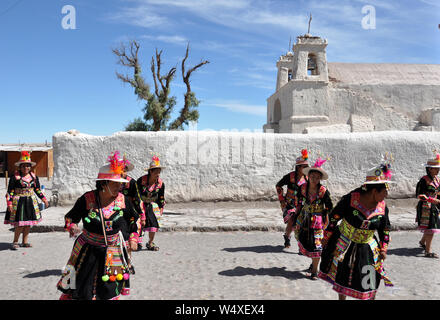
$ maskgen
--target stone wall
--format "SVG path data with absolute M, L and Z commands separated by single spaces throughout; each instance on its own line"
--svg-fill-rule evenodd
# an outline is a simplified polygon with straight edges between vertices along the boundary
M 60 205 L 72 204 L 81 194 L 93 188 L 99 167 L 105 164 L 108 155 L 115 150 L 125 153 L 136 168 L 129 174 L 134 178 L 141 177 L 150 160 L 152 151 L 160 154 L 161 161 L 166 167 L 161 174 L 166 186 L 166 198 L 168 202 L 229 200 L 234 201 L 271 199 L 276 200 L 275 184 L 282 176 L 290 172 L 301 149 L 308 147 L 312 162 L 316 159 L 318 151 L 332 159 L 323 165 L 329 176 L 329 180 L 324 182 L 328 187 L 332 195 L 339 197 L 362 184 L 367 170 L 379 163 L 382 153 L 391 152 L 396 160 L 393 164 L 394 178 L 398 183 L 391 190 L 390 197 L 397 198 L 414 197 L 416 181 L 426 173 L 423 164 L 429 158 L 433 158 L 433 149 L 440 149 L 440 132 L 412 132 L 400 131 L 366 132 L 343 134 L 339 133 L 295 134 L 283 134 L 232 132 L 185 131 L 181 132 L 118 132 L 110 136 L 93 136 L 79 133 L 75 135 L 64 132 L 53 135 L 54 165 L 53 189 L 58 192 Z

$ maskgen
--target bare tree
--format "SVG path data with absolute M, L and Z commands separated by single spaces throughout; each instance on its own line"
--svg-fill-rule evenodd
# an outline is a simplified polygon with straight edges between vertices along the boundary
M 186 86 L 186 92 L 184 95 L 184 106 L 181 108 L 179 116 L 169 125 L 171 114 L 176 103 L 176 96 L 170 96 L 170 86 L 176 74 L 176 67 L 172 67 L 163 75 L 161 74 L 162 70 L 162 50 L 156 50 L 155 55 L 151 58 L 150 69 L 153 78 L 154 88 L 154 92 L 151 92 L 150 87 L 143 77 L 138 55 L 140 46 L 134 39 L 130 44 L 129 51 L 123 43 L 120 48 L 111 50 L 118 58 L 118 63 L 122 65 L 133 69 L 134 76 L 132 77 L 116 72 L 117 78 L 123 82 L 131 85 L 135 90 L 138 99 L 146 101 L 145 107 L 143 109 L 144 114 L 143 119 L 137 118 L 126 127 L 126 130 L 148 131 L 171 130 L 176 130 L 183 129 L 183 125 L 191 121 L 197 121 L 199 117 L 197 107 L 199 103 L 195 96 L 195 93 L 191 91 L 190 80 L 191 75 L 195 70 L 210 62 L 205 60 L 185 72 L 185 64 L 189 54 L 189 43 L 187 44 L 186 53 L 181 65 L 182 75 L 182 79 Z

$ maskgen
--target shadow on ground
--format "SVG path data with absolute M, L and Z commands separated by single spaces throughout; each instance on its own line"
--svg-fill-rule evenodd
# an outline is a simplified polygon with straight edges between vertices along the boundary
M 424 255 L 424 249 L 420 247 L 416 248 L 412 247 L 413 248 L 404 248 L 388 249 L 387 251 L 387 255 L 407 256 L 410 257 L 422 255 Z
M 61 276 L 62 272 L 62 270 L 58 269 L 52 269 L 48 270 L 45 270 L 33 273 L 28 274 L 23 277 L 24 278 L 35 278 L 53 276 Z
M 9 250 L 10 250 L 11 246 L 11 243 L 0 243 L 0 251 Z
M 284 251 L 284 246 L 280 245 L 279 246 L 267 245 L 263 245 L 261 246 L 246 247 L 226 248 L 222 249 L 223 251 L 232 252 L 239 252 L 244 251 L 248 252 L 261 253 L 281 253 L 281 252 L 285 253 L 294 254 L 298 254 L 297 252 L 293 252 L 285 250 Z
M 307 276 L 300 271 L 290 271 L 286 270 L 286 267 L 259 268 L 259 269 L 252 268 L 236 267 L 235 269 L 227 270 L 219 272 L 219 275 L 234 277 L 239 276 L 245 276 L 249 275 L 256 276 L 274 276 L 283 277 L 289 279 L 296 279 L 307 278 Z

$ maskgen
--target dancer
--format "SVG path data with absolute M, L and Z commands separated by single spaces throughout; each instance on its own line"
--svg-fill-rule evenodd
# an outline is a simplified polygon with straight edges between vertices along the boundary
M 121 294 L 128 295 L 130 286 L 130 269 L 131 265 L 129 251 L 137 249 L 137 240 L 140 230 L 139 216 L 129 200 L 120 191 L 121 183 L 129 182 L 120 176 L 124 168 L 124 163 L 113 154 L 108 160 L 110 164 L 101 167 L 96 180 L 96 190 L 87 192 L 78 199 L 73 207 L 65 216 L 65 230 L 69 231 L 71 237 L 79 235 L 75 241 L 69 260 L 57 285 L 58 289 L 63 292 L 60 299 L 65 300 L 75 299 L 84 300 L 114 300 L 119 299 Z M 84 228 L 81 233 L 78 225 L 81 220 Z M 123 238 L 129 238 L 128 245 Z
M 35 194 L 42 200 L 47 208 L 49 204 L 44 194 L 40 188 L 39 178 L 30 169 L 37 164 L 31 160 L 29 151 L 22 151 L 20 159 L 14 164 L 19 168 L 10 179 L 6 196 L 7 208 L 4 223 L 14 225 L 14 239 L 11 245 L 11 250 L 17 250 L 19 247 L 19 238 L 22 233 L 22 240 L 21 247 L 33 247 L 29 241 L 30 227 L 38 224 L 42 219 L 41 214 Z
M 144 226 L 144 230 L 149 233 L 149 239 L 145 249 L 152 251 L 158 251 L 159 247 L 154 242 L 155 235 L 161 226 L 160 221 L 163 211 L 165 203 L 164 192 L 165 194 L 165 185 L 160 176 L 161 170 L 166 167 L 161 166 L 158 156 L 153 156 L 148 169 L 145 169 L 149 172 L 137 180 L 138 189 L 142 200 L 142 210 L 145 214 L 145 222 L 142 222 Z
M 323 237 L 323 230 L 327 222 L 327 215 L 333 207 L 329 191 L 319 181 L 328 179 L 328 175 L 321 166 L 328 160 L 318 158 L 313 166 L 303 169 L 304 174 L 308 176 L 307 182 L 301 186 L 298 201 L 297 212 L 299 212 L 295 232 L 295 236 L 298 241 L 298 245 L 300 253 L 312 259 L 312 263 L 309 268 L 310 276 L 311 280 L 318 280 L 317 274 L 322 248 L 321 241 Z
M 436 152 L 436 158 L 428 160 L 424 165 L 426 169 L 426 175 L 421 178 L 417 184 L 416 189 L 416 195 L 420 200 L 417 205 L 417 213 L 416 220 L 419 230 L 424 233 L 419 243 L 421 247 L 425 250 L 425 256 L 431 258 L 439 258 L 438 254 L 432 252 L 431 249 L 432 241 L 435 234 L 440 232 L 440 221 L 439 217 L 440 201 L 438 197 L 440 190 L 440 180 L 438 176 L 440 165 L 440 154 Z
M 388 209 L 384 200 L 388 194 L 388 190 L 392 174 L 389 161 L 385 159 L 384 163 L 368 171 L 366 180 L 363 186 L 352 191 L 343 197 L 329 215 L 329 224 L 325 231 L 323 242 L 324 248 L 321 258 L 319 277 L 333 285 L 333 289 L 338 293 L 340 300 L 345 300 L 347 296 L 363 300 L 374 299 L 381 280 L 383 278 L 386 286 L 393 286 L 384 271 L 383 262 L 386 257 L 387 248 L 390 240 L 390 224 L 388 214 Z M 379 234 L 379 240 L 375 235 L 375 230 Z
M 128 175 L 127 172 L 134 170 L 134 165 L 127 159 L 125 153 L 123 157 L 124 165 L 124 169 L 120 176 L 129 182 L 121 184 L 121 192 L 131 201 L 134 208 L 138 213 L 140 217 L 141 221 L 141 231 L 145 224 L 145 214 L 142 210 L 140 196 L 137 184 L 135 179 Z M 143 234 L 143 230 L 139 236 L 138 241 L 137 251 L 142 250 Z
M 284 236 L 284 247 L 289 249 L 291 245 L 290 240 L 293 227 L 296 221 L 296 214 L 297 196 L 299 189 L 299 187 L 306 183 L 306 178 L 303 173 L 304 168 L 308 167 L 308 153 L 306 149 L 302 149 L 300 157 L 296 158 L 295 170 L 285 175 L 276 185 L 276 189 L 281 208 L 283 212 L 283 219 L 286 226 Z M 284 192 L 283 187 L 287 185 L 287 190 L 285 195 L 282 193 Z

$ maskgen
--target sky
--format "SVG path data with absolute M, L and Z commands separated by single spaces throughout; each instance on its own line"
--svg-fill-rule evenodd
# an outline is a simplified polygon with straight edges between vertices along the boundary
M 440 64 L 440 0 L 172 0 L 0 0 L 0 143 L 38 143 L 51 142 L 54 133 L 74 129 L 86 134 L 107 136 L 124 129 L 129 122 L 142 115 L 143 102 L 137 99 L 133 89 L 116 78 L 116 72 L 130 75 L 132 70 L 119 64 L 111 50 L 136 39 L 140 45 L 139 57 L 145 79 L 151 85 L 150 61 L 156 49 L 162 50 L 163 73 L 177 65 L 177 74 L 171 85 L 171 94 L 177 98 L 173 120 L 183 104 L 184 87 L 180 67 L 188 42 L 190 47 L 187 69 L 206 59 L 210 62 L 192 74 L 191 86 L 200 102 L 197 130 L 260 131 L 266 122 L 266 99 L 275 92 L 277 68 L 276 63 L 280 56 L 287 53 L 299 35 L 307 33 L 309 14 L 312 13 L 311 34 L 328 39 L 327 58 L 328 62 Z

